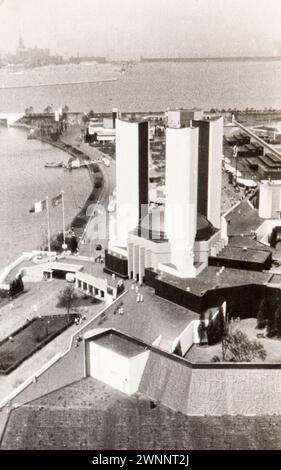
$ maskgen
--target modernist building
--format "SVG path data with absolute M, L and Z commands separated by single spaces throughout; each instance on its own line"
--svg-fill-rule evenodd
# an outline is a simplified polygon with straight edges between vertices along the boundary
M 214 256 L 227 244 L 226 223 L 224 219 L 221 231 L 220 201 L 222 147 L 222 119 L 211 120 L 189 121 L 188 126 L 167 128 L 166 133 L 166 198 L 165 211 L 158 210 L 148 214 L 148 123 L 129 122 L 117 120 L 116 133 L 117 212 L 115 230 L 119 235 L 111 238 L 106 256 L 106 272 L 113 272 L 122 276 L 137 278 L 142 284 L 147 267 L 181 278 L 193 278 L 208 265 L 208 255 Z M 199 159 L 201 173 L 207 172 L 204 180 L 200 182 Z

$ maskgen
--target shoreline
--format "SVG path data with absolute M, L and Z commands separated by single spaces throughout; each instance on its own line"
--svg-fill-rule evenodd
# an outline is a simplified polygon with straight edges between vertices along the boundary
M 65 230 L 68 231 L 73 226 L 79 245 L 80 240 L 80 232 L 85 230 L 90 217 L 86 216 L 87 208 L 98 200 L 100 194 L 104 187 L 104 175 L 98 163 L 93 162 L 93 164 L 86 167 L 92 188 L 91 191 L 82 207 L 77 212 L 66 225 Z M 43 143 L 56 148 L 64 152 L 70 156 L 77 158 L 77 155 L 74 150 L 75 146 L 65 144 L 59 139 L 56 141 L 52 141 L 47 138 L 36 136 L 35 140 L 41 141 Z M 35 127 L 25 123 L 14 123 L 11 127 L 17 128 L 27 131 Z M 95 174 L 102 173 L 102 186 L 99 188 L 95 188 L 95 183 L 96 181 Z M 45 241 L 42 241 L 41 245 L 34 247 L 34 250 L 47 251 L 47 245 Z M 51 233 L 51 247 L 56 241 L 58 236 L 61 232 L 57 232 Z M 80 149 L 80 153 L 79 158 L 90 161 L 90 157 Z M 94 171 L 94 165 L 99 166 L 99 173 Z M 79 170 L 72 170 L 74 171 L 80 171 Z
M 5 90 L 19 89 L 38 88 L 45 87 L 66 86 L 95 83 L 112 82 L 116 81 L 119 79 L 116 77 L 113 78 L 104 79 L 92 80 L 79 81 L 71 82 L 64 82 L 45 84 L 24 85 L 16 85 L 10 86 L 0 87 L 0 91 Z
M 90 180 L 92 185 L 92 189 L 82 208 L 80 209 L 68 224 L 67 223 L 65 229 L 66 233 L 71 227 L 73 227 L 77 240 L 79 246 L 81 238 L 91 217 L 86 215 L 88 207 L 98 201 L 99 197 L 103 190 L 104 186 L 104 177 L 103 172 L 99 169 L 101 171 L 94 173 L 94 165 L 99 166 L 97 163 L 93 162 L 93 164 L 86 167 L 88 174 Z M 35 137 L 42 142 L 50 145 L 59 149 L 72 157 L 77 157 L 73 151 L 73 146 L 66 146 L 60 139 L 57 141 L 53 141 L 53 142 L 48 139 L 41 137 Z M 96 179 L 95 175 L 100 172 L 102 175 L 102 183 L 100 188 L 95 188 Z M 52 245 L 57 239 L 60 232 L 55 234 L 51 234 L 51 249 L 53 252 Z M 89 161 L 90 157 L 81 150 L 80 152 L 79 158 Z M 71 171 L 77 171 L 76 169 Z

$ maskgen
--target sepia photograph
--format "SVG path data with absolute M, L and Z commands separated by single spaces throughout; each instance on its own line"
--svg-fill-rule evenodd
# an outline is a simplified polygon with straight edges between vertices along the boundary
M 281 2 L 276 0 L 0 0 L 0 421 L 0 465 L 22 454 L 27 462 L 39 463 L 37 451 L 42 451 L 40 459 L 67 463 L 74 450 L 77 464 L 128 467 L 136 465 L 181 465 L 192 468 L 242 458 L 242 451 L 280 451 L 281 447 Z M 259 453 L 253 452 L 250 457 L 259 459 Z

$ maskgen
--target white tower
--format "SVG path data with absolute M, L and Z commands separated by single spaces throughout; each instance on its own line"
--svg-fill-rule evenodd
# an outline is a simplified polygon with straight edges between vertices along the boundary
M 148 208 L 148 148 L 149 142 L 147 121 L 139 122 L 131 122 L 118 119 L 116 121 L 116 219 L 117 241 L 122 244 L 126 243 L 128 232 L 137 226 L 141 217 L 146 215 Z
M 170 242 L 171 250 L 171 259 L 172 269 L 177 277 L 193 277 L 197 274 L 193 261 L 193 248 L 196 234 L 197 220 L 197 191 L 198 169 L 198 128 L 179 128 L 177 129 L 167 128 L 166 135 L 166 196 L 165 219 L 165 233 Z M 161 270 L 165 270 L 165 265 L 161 265 Z

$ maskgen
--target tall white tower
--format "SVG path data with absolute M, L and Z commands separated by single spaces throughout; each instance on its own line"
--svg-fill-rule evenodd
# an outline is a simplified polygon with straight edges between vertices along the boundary
M 121 243 L 126 242 L 128 232 L 137 226 L 141 218 L 147 214 L 148 208 L 148 156 L 149 142 L 148 121 L 133 122 L 116 119 L 116 218 L 117 240 Z
M 193 277 L 197 274 L 193 261 L 193 248 L 195 240 L 197 223 L 197 192 L 198 170 L 198 128 L 167 128 L 166 133 L 166 196 L 165 219 L 165 233 L 170 242 L 171 250 L 171 265 L 175 275 L 179 277 Z M 161 269 L 164 269 L 161 264 Z

